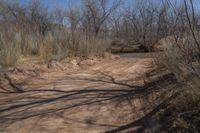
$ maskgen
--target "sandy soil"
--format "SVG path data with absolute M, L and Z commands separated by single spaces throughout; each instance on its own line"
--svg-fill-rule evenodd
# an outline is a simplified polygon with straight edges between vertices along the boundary
M 86 68 L 71 72 L 65 71 L 58 71 L 46 72 L 39 76 L 32 76 L 21 79 L 19 75 L 16 81 L 17 85 L 25 92 L 19 93 L 0 93 L 0 132 L 3 133 L 102 133 L 114 129 L 132 122 L 145 115 L 144 108 L 150 108 L 152 100 L 156 99 L 155 93 L 144 92 L 144 87 L 148 81 L 148 72 L 154 69 L 153 60 L 154 59 L 144 56 L 138 58 L 134 55 L 123 55 L 121 59 L 110 61 L 104 61 L 93 66 L 87 67 Z M 141 125 L 137 125 L 129 131 L 134 132 Z

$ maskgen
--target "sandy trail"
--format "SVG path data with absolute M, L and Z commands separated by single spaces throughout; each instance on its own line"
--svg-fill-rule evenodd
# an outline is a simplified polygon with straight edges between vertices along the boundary
M 142 102 L 144 95 L 143 89 L 144 81 L 142 77 L 148 72 L 153 69 L 153 59 L 145 57 L 135 58 L 128 58 L 124 55 L 121 59 L 113 61 L 108 61 L 74 72 L 68 72 L 62 71 L 45 73 L 39 77 L 32 77 L 21 81 L 20 86 L 26 91 L 23 93 L 10 93 L 8 94 L 4 93 L 0 94 L 0 132 L 3 133 L 102 133 L 133 121 L 144 115 L 143 108 L 151 104 L 149 103 Z M 153 98 L 153 96 L 149 98 Z

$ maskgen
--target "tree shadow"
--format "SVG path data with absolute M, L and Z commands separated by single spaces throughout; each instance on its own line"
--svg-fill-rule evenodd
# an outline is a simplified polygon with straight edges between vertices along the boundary
M 155 113 L 157 113 L 166 106 L 168 102 L 174 98 L 176 96 L 172 96 L 168 98 L 164 101 L 163 101 L 158 105 L 151 111 L 146 114 L 142 117 L 130 123 L 123 125 L 111 130 L 104 132 L 107 133 L 118 133 L 123 131 L 124 132 L 126 131 L 127 133 L 131 132 L 129 133 L 133 132 L 129 130 L 136 128 L 138 129 L 134 131 L 137 133 L 142 133 L 146 130 L 144 129 L 150 129 L 158 124 L 156 121 L 156 118 L 153 117 L 157 114 Z M 153 130 L 152 132 L 154 132 Z
M 85 78 L 76 78 L 76 80 L 80 80 L 94 82 L 100 82 L 112 84 L 119 86 L 121 86 L 117 88 L 96 88 L 96 86 L 83 88 L 76 90 L 68 90 L 66 91 L 57 89 L 57 88 L 46 90 L 38 89 L 40 90 L 30 90 L 21 92 L 13 93 L 8 93 L 1 99 L 0 110 L 0 123 L 8 126 L 13 123 L 21 120 L 26 119 L 37 116 L 41 116 L 49 114 L 53 114 L 59 112 L 65 112 L 72 109 L 81 107 L 86 106 L 96 106 L 94 105 L 102 106 L 105 104 L 109 104 L 126 101 L 128 99 L 133 99 L 138 97 L 145 96 L 153 92 L 158 91 L 164 86 L 171 84 L 177 81 L 171 79 L 174 79 L 174 75 L 170 74 L 166 75 L 159 79 L 153 82 L 147 84 L 143 86 L 134 86 L 121 81 L 116 80 L 115 78 L 108 74 L 101 72 L 98 73 L 102 75 L 99 79 Z M 135 126 L 141 126 L 146 128 L 148 126 L 144 124 L 146 121 L 150 120 L 150 117 L 155 114 L 156 111 L 163 105 L 159 105 L 159 106 L 145 116 L 131 123 L 122 126 L 107 132 L 116 132 L 125 130 Z M 101 126 L 108 126 L 113 127 L 113 126 L 105 124 L 95 124 Z M 95 123 L 89 122 L 85 122 L 88 124 L 93 124 Z M 122 86 L 126 88 L 119 88 Z

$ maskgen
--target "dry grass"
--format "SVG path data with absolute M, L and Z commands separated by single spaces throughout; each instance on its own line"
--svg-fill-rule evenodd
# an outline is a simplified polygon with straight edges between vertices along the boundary
M 20 53 L 19 51 L 20 51 L 18 47 L 16 46 L 10 46 L 8 47 L 2 51 L 1 50 L 0 56 L 0 60 L 1 58 L 0 64 L 5 67 L 14 66 L 16 63 L 19 57 Z
M 174 73 L 179 82 L 176 88 L 173 89 L 164 95 L 177 95 L 170 103 L 169 105 L 162 115 L 161 119 L 164 124 L 165 130 L 169 130 L 169 132 L 195 132 L 200 131 L 199 126 L 200 118 L 199 120 L 200 102 L 200 95 L 199 91 L 200 87 L 199 83 L 200 81 L 200 67 L 199 52 L 197 47 L 192 36 L 188 34 L 189 35 L 180 36 L 177 38 L 170 37 L 171 39 L 167 38 L 163 45 L 163 53 L 158 56 L 157 60 L 159 64 L 166 67 L 170 72 Z
M 79 56 L 86 56 L 84 57 L 93 56 L 103 56 L 103 55 L 106 51 L 107 47 L 109 47 L 109 41 L 105 39 L 95 38 L 97 37 L 91 37 L 93 38 L 89 40 L 87 39 L 85 38 L 87 37 L 83 37 L 81 41 L 81 43 L 79 43 L 78 52 L 79 50 Z
M 9 29 L 10 30 L 9 34 L 11 34 L 9 36 L 4 32 L 1 33 L 1 41 L 0 45 L 1 49 L 0 51 L 1 65 L 6 66 L 12 66 L 16 64 L 18 59 L 21 55 L 26 56 L 38 56 L 45 62 L 47 62 L 53 59 L 56 60 L 60 60 L 70 56 L 71 57 L 77 56 L 82 57 L 82 56 L 86 57 L 91 56 L 103 56 L 103 53 L 105 53 L 108 46 L 108 41 L 100 38 L 98 37 L 93 37 L 89 39 L 81 31 L 76 33 L 75 36 L 71 36 L 71 32 L 65 29 L 53 29 L 53 31 L 48 32 L 44 37 L 40 36 L 37 34 L 30 34 L 26 35 L 20 32 L 18 33 Z
M 5 31 L 3 34 L 1 31 L 0 36 L 0 64 L 3 66 L 8 67 L 6 66 L 11 66 L 15 65 L 15 64 L 17 61 L 21 53 L 20 46 L 20 38 L 19 34 L 15 33 L 11 31 Z

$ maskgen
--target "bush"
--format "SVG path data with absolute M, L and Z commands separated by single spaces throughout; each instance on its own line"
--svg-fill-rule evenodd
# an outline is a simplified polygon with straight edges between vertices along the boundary
M 165 42 L 162 43 L 164 52 L 163 53 L 159 55 L 159 59 L 158 59 L 160 63 L 161 64 L 167 67 L 170 71 L 174 73 L 179 81 L 185 81 L 189 78 L 193 77 L 194 76 L 200 76 L 200 66 L 198 65 L 200 60 L 199 61 L 198 55 L 199 57 L 199 52 L 197 46 L 194 41 L 191 35 L 183 35 L 185 36 L 181 36 L 178 38 L 174 38 L 173 36 L 166 38 Z
M 200 52 L 197 47 L 198 46 L 194 40 L 191 34 L 184 34 L 186 35 L 175 37 L 171 37 L 167 38 L 163 45 L 164 49 L 163 53 L 158 56 L 158 62 L 163 65 L 170 71 L 174 73 L 179 82 L 176 88 L 172 90 L 164 95 L 173 95 L 178 94 L 170 103 L 167 108 L 161 116 L 162 124 L 165 125 L 165 129 L 170 130 L 169 132 L 191 132 L 200 131 L 199 126 L 200 119 L 198 119 L 200 110 L 200 84 L 199 86 L 200 78 L 200 61 L 198 56 Z

